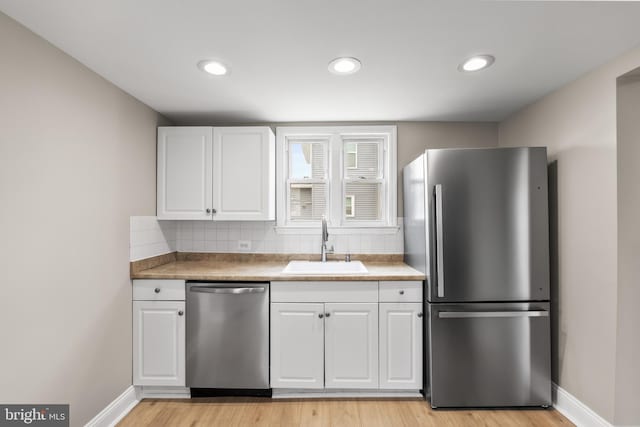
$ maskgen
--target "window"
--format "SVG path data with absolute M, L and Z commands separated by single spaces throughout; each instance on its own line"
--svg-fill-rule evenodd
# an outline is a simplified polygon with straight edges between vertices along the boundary
M 345 199 L 350 198 L 352 202 L 351 211 L 352 215 L 347 215 L 345 210 L 345 218 L 346 222 L 367 221 L 383 221 L 384 193 L 384 168 L 382 163 L 384 147 L 384 138 L 376 137 L 350 137 L 342 139 L 344 149 L 345 169 L 343 173 L 343 183 Z M 355 154 L 354 166 L 350 167 L 347 161 L 350 154 Z M 357 195 L 357 206 L 355 201 Z M 356 207 L 358 213 L 355 215 Z
M 290 143 L 288 147 L 289 156 L 288 160 L 288 176 L 287 183 L 289 206 L 289 217 L 291 221 L 301 221 L 320 220 L 322 216 L 326 214 L 327 198 L 327 186 L 328 182 L 326 170 L 327 166 L 327 141 L 299 139 Z
M 355 217 L 355 196 L 353 195 L 347 195 L 345 198 L 345 215 L 347 218 L 351 218 Z
M 345 165 L 347 169 L 357 169 L 357 144 L 353 143 L 346 143 L 345 146 Z
M 324 214 L 332 228 L 356 228 L 387 227 L 396 225 L 396 126 L 345 126 L 341 127 L 277 127 L 278 227 L 290 228 L 317 227 Z

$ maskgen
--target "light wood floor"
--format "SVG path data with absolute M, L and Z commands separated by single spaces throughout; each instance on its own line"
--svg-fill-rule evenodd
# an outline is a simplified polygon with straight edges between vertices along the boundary
M 282 399 L 248 398 L 201 398 L 188 400 L 145 399 L 130 412 L 118 425 L 122 427 L 131 426 L 185 426 L 189 427 L 202 426 L 222 427 L 243 426 L 360 426 L 364 427 L 427 426 L 441 427 L 456 426 L 514 427 L 523 426 L 570 426 L 574 425 L 555 410 L 432 410 L 426 401 L 419 399 L 356 399 L 350 400 Z

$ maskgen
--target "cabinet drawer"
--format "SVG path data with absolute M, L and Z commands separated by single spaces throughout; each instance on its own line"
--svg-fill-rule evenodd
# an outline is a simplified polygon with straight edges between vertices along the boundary
M 318 282 L 304 281 L 271 282 L 271 302 L 378 302 L 378 282 L 374 281 L 324 281 Z
M 144 279 L 139 279 L 137 280 L 133 280 L 133 300 L 162 301 L 185 301 L 185 280 L 166 280 Z
M 418 281 L 381 281 L 379 284 L 379 302 L 422 302 L 422 282 Z

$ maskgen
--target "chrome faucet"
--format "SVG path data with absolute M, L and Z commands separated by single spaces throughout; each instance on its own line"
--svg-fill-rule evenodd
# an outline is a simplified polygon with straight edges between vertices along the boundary
M 327 249 L 326 244 L 327 246 L 328 238 L 329 234 L 327 228 L 327 224 L 325 216 L 323 214 L 322 219 L 322 233 L 321 256 L 321 262 L 326 262 L 327 260 L 327 253 L 333 253 L 333 246 L 329 249 Z

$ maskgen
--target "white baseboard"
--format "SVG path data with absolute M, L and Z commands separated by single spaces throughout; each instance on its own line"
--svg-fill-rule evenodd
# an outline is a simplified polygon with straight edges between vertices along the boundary
M 85 425 L 85 427 L 113 427 L 139 403 L 133 386 L 129 386 L 126 390 Z
M 167 386 L 135 386 L 136 395 L 138 400 L 141 400 L 145 398 L 161 398 L 182 399 L 180 398 L 189 399 L 190 397 L 190 388 L 185 387 Z
M 554 408 L 577 426 L 580 427 L 614 427 L 612 425 L 586 405 L 568 392 L 554 383 L 552 385 L 552 396 Z
M 413 391 L 409 390 L 405 391 L 385 390 L 340 390 L 342 389 L 330 390 L 300 389 L 273 389 L 272 394 L 273 399 L 305 398 L 314 399 L 320 398 L 324 399 L 345 398 L 419 398 L 424 399 L 424 396 L 418 391 Z
M 87 427 L 113 427 L 138 404 L 141 398 L 148 397 L 171 398 L 190 398 L 189 389 L 152 387 L 136 387 L 130 386 L 84 426 Z M 564 389 L 553 383 L 552 388 L 554 408 L 579 427 L 615 427 L 590 408 Z M 420 398 L 424 397 L 418 392 L 404 391 L 361 391 L 339 390 L 334 391 L 273 389 L 273 398 L 350 398 L 394 397 L 403 398 Z

